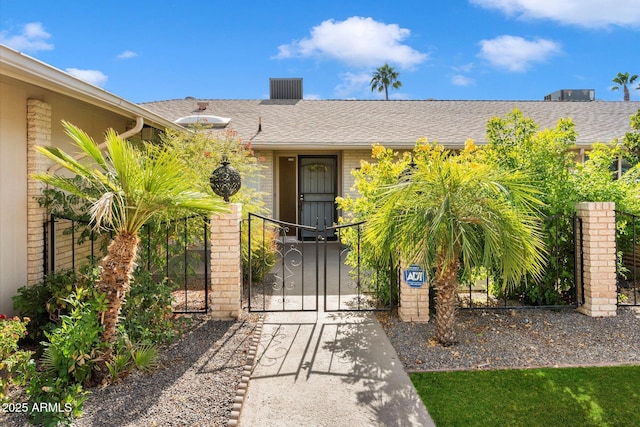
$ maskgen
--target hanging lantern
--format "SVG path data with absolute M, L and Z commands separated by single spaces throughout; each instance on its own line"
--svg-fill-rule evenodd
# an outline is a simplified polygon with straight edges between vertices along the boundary
M 411 156 L 411 160 L 407 167 L 400 173 L 398 181 L 401 182 L 406 182 L 411 180 L 411 177 L 417 168 L 417 165 L 414 160 L 413 153 Z
M 229 198 L 238 192 L 241 187 L 241 177 L 239 172 L 230 165 L 226 156 L 223 156 L 222 161 L 222 165 L 214 170 L 210 178 L 210 185 L 215 194 L 222 197 L 227 202 L 229 202 Z

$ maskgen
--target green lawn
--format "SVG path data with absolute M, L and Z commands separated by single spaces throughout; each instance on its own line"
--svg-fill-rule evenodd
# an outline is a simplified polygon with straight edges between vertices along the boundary
M 640 365 L 619 367 L 516 370 L 440 372 L 417 373 L 411 374 L 411 379 L 428 410 L 438 427 L 455 426 L 543 426 L 547 427 L 556 426 L 568 427 L 575 426 L 640 426 Z

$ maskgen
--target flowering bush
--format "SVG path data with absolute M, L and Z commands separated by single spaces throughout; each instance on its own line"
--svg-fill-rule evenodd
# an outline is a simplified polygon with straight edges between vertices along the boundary
M 357 191 L 358 197 L 346 196 L 335 199 L 339 208 L 344 213 L 339 219 L 340 224 L 347 224 L 369 219 L 376 209 L 376 203 L 384 193 L 391 185 L 396 184 L 403 174 L 411 168 L 410 162 L 420 158 L 433 147 L 423 138 L 418 140 L 413 154 L 406 152 L 402 154 L 378 144 L 372 146 L 372 161 L 361 161 L 360 168 L 353 170 L 352 174 L 355 178 L 355 186 L 351 189 Z M 376 296 L 384 305 L 397 302 L 393 290 L 397 276 L 398 258 L 382 259 L 376 256 L 366 243 L 360 241 L 357 228 L 346 228 L 341 235 L 342 243 L 356 249 L 360 243 L 361 251 L 353 250 L 348 253 L 346 263 L 352 267 L 360 266 L 362 270 L 369 272 L 362 279 L 361 285 L 369 290 L 376 290 Z
M 35 368 L 31 358 L 32 352 L 23 350 L 19 350 L 18 341 L 27 335 L 26 325 L 30 322 L 28 317 L 21 320 L 18 316 L 8 319 L 5 314 L 0 314 L 0 403 L 6 403 L 8 399 L 9 386 L 12 384 L 19 385 L 24 385 Z

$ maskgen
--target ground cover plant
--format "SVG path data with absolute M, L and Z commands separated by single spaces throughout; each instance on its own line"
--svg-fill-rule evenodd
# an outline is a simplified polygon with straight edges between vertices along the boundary
M 468 371 L 412 373 L 411 379 L 437 426 L 543 426 L 547 427 L 575 425 L 586 426 L 640 426 L 640 413 L 637 409 L 640 398 L 640 366 L 621 366 L 617 367 L 578 368 L 550 368 L 525 370 Z
M 64 424 L 79 416 L 88 394 L 92 371 L 104 346 L 100 339 L 103 328 L 100 322 L 100 314 L 105 308 L 104 294 L 97 292 L 95 284 L 99 277 L 99 269 L 88 264 L 76 271 L 60 270 L 40 283 L 19 289 L 13 304 L 27 319 L 32 316 L 37 319 L 37 327 L 31 327 L 31 322 L 21 322 L 23 328 L 17 329 L 18 321 L 0 323 L 0 327 L 13 325 L 11 338 L 14 346 L 19 340 L 34 352 L 16 347 L 0 366 L 0 377 L 6 378 L 4 396 L 11 388 L 22 387 L 28 400 L 27 409 L 37 405 L 59 405 L 59 411 L 29 411 L 32 422 L 47 425 Z M 109 375 L 107 382 L 118 382 L 133 370 L 148 371 L 155 369 L 159 345 L 171 342 L 180 335 L 186 326 L 185 319 L 174 316 L 172 312 L 172 288 L 166 280 L 154 281 L 148 271 L 137 269 L 133 275 L 130 292 L 122 307 L 122 320 L 119 324 L 113 349 L 113 361 L 107 362 L 105 368 Z M 8 375 L 1 375 L 4 365 Z

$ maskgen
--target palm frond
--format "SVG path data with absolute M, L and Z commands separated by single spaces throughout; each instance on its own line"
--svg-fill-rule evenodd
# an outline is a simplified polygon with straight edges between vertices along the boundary
M 70 178 L 58 175 L 54 175 L 43 173 L 35 174 L 31 175 L 35 179 L 70 193 L 84 199 L 92 200 L 92 197 L 80 183 Z
M 365 239 L 376 247 L 385 245 L 402 253 L 407 262 L 420 262 L 433 268 L 437 257 L 447 265 L 457 262 L 458 256 L 462 256 L 463 268 L 470 270 L 479 267 L 501 270 L 505 285 L 512 284 L 526 274 L 539 275 L 544 265 L 544 246 L 535 214 L 542 205 L 529 178 L 518 172 L 504 171 L 490 164 L 472 163 L 443 151 L 433 153 L 413 174 L 410 183 L 401 183 L 386 189 L 365 229 Z M 379 253 L 384 254 L 384 249 L 378 248 Z
M 106 169 L 106 163 L 98 144 L 85 132 L 76 126 L 67 121 L 62 122 L 66 134 L 75 142 L 78 147 L 96 163 Z
M 61 166 L 75 174 L 84 177 L 91 176 L 91 171 L 65 152 L 57 147 L 47 146 L 36 146 L 36 150 Z

